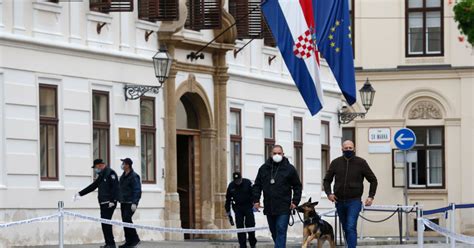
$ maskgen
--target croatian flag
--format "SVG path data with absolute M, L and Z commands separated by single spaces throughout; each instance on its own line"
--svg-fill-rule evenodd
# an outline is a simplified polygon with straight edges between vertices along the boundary
M 315 39 L 315 26 L 313 10 L 313 4 L 311 0 L 267 0 L 261 6 L 264 16 L 289 71 L 306 104 L 312 115 L 317 114 L 322 107 L 323 102 L 323 98 L 320 80 L 319 59 Z

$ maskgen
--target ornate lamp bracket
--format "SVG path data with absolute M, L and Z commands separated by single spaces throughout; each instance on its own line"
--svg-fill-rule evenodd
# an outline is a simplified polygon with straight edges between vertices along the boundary
M 347 124 L 349 123 L 357 117 L 365 118 L 366 113 L 358 112 L 353 113 L 351 112 L 343 112 L 339 111 L 338 114 L 338 119 L 339 125 L 342 124 Z
M 126 85 L 124 86 L 124 90 L 125 100 L 134 100 L 138 99 L 148 92 L 155 94 L 158 94 L 160 89 L 161 88 L 163 84 L 158 85 L 160 86 L 154 86 L 134 85 Z

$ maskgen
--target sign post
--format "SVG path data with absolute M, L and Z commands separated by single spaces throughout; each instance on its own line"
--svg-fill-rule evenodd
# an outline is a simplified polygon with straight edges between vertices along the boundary
M 395 133 L 394 138 L 394 142 L 398 149 L 403 150 L 404 156 L 404 163 L 403 161 L 404 167 L 404 198 L 405 206 L 409 205 L 408 204 L 408 195 L 407 191 L 408 187 L 408 181 L 407 154 L 407 150 L 409 150 L 413 148 L 413 147 L 416 143 L 416 136 L 414 132 L 410 129 L 408 128 L 402 128 Z M 409 230 L 408 225 L 409 227 L 408 218 L 408 213 L 406 213 L 406 219 L 405 217 L 406 225 L 406 240 L 410 239 L 409 238 Z

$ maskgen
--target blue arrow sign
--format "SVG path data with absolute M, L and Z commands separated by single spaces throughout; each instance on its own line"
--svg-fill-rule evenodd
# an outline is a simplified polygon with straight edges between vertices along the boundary
M 408 128 L 404 128 L 397 131 L 394 136 L 394 142 L 398 149 L 403 150 L 410 150 L 416 143 L 416 136 L 414 132 L 410 129 Z

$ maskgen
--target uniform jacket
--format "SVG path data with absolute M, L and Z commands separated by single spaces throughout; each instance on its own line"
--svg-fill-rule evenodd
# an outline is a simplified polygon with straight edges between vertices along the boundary
M 374 197 L 375 195 L 378 183 L 376 177 L 365 160 L 355 155 L 348 159 L 342 156 L 333 160 L 328 170 L 324 179 L 324 189 L 327 195 L 332 194 L 331 187 L 334 176 L 335 178 L 334 191 L 333 191 L 338 200 L 345 200 L 360 199 L 362 196 L 364 188 L 363 183 L 364 177 L 370 182 L 369 197 Z
M 298 205 L 301 199 L 302 187 L 298 174 L 294 166 L 290 163 L 286 157 L 283 157 L 283 160 L 279 163 L 274 163 L 272 158 L 269 158 L 259 169 L 253 188 L 253 196 L 254 202 L 259 202 L 262 190 L 263 190 L 264 206 L 264 215 L 281 215 L 290 213 L 290 207 L 291 203 Z M 275 183 L 271 185 L 271 179 L 274 178 Z M 272 166 L 273 168 L 273 176 L 272 173 Z
M 102 204 L 110 202 L 114 202 L 118 201 L 119 197 L 119 181 L 116 172 L 107 166 L 98 174 L 98 176 L 94 182 L 78 193 L 81 196 L 85 195 L 93 191 L 98 188 L 98 200 L 100 204 Z
M 229 212 L 231 204 L 233 209 L 235 212 L 239 211 L 243 212 L 251 210 L 253 206 L 252 191 L 252 184 L 250 180 L 242 177 L 242 182 L 238 185 L 233 181 L 229 183 L 226 194 L 226 199 L 225 206 L 226 212 Z
M 141 181 L 139 175 L 135 173 L 133 169 L 127 174 L 125 172 L 121 175 L 119 183 L 120 187 L 120 201 L 121 203 L 125 203 L 138 204 L 141 197 Z

